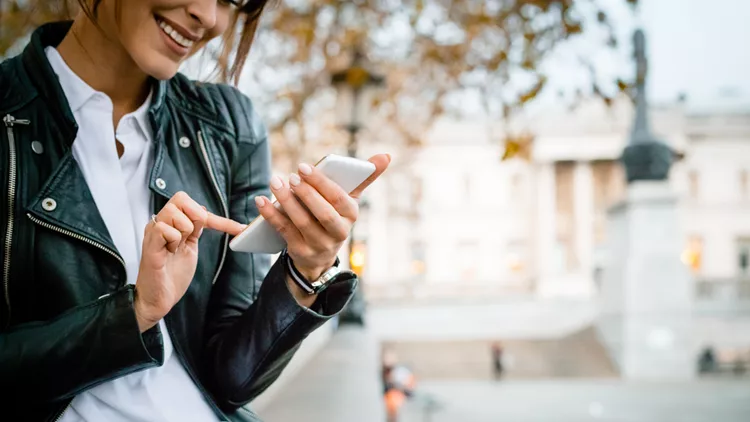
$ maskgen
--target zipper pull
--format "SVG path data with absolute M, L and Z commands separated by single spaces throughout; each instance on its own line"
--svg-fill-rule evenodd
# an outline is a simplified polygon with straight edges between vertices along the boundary
M 28 125 L 30 124 L 30 120 L 26 119 L 17 119 L 13 116 L 9 114 L 7 114 L 3 119 L 4 124 L 5 122 L 6 127 L 11 127 L 15 125 L 15 124 Z

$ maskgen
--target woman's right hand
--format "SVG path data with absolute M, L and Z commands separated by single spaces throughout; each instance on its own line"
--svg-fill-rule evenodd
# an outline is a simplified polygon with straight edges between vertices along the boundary
M 198 242 L 204 228 L 210 228 L 234 235 L 239 234 L 245 226 L 232 220 L 217 216 L 211 213 L 183 192 L 177 192 L 145 228 L 138 278 L 136 282 L 135 313 L 141 332 L 144 332 L 158 323 L 184 295 L 195 273 L 198 257 Z

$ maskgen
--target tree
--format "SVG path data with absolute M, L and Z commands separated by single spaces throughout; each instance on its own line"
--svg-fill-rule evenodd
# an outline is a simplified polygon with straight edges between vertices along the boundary
M 378 137 L 401 140 L 408 146 L 418 146 L 434 120 L 445 113 L 460 113 L 467 97 L 479 103 L 492 119 L 504 119 L 530 102 L 545 88 L 549 75 L 539 64 L 561 43 L 590 30 L 603 32 L 599 48 L 614 48 L 617 44 L 614 28 L 606 12 L 599 9 L 595 0 L 277 0 L 276 5 L 267 11 L 240 86 L 256 100 L 264 112 L 275 140 L 276 153 L 297 156 L 305 152 L 311 134 L 323 131 L 332 143 L 344 142 L 330 116 L 335 96 L 330 85 L 330 75 L 348 64 L 355 50 L 363 52 L 375 68 L 387 76 L 386 92 L 374 100 L 373 118 L 379 128 Z M 19 38 L 41 22 L 64 15 L 63 0 L 0 0 L 0 57 Z M 602 87 L 592 78 L 591 93 L 610 101 L 605 92 L 612 92 L 611 87 Z M 209 65 L 216 62 L 218 48 L 214 44 L 200 62 Z M 628 89 L 628 84 L 619 79 L 606 82 L 624 91 Z M 595 69 L 581 57 L 582 70 L 595 73 Z M 620 0 L 634 5 L 638 0 Z
M 271 9 L 266 17 L 243 82 L 254 99 L 261 101 L 273 133 L 280 135 L 274 143 L 279 153 L 295 156 L 306 151 L 310 133 L 324 131 L 322 138 L 335 144 L 345 142 L 343 132 L 335 130 L 331 115 L 320 111 L 332 110 L 335 96 L 329 84 L 330 75 L 348 64 L 356 51 L 363 51 L 374 67 L 387 76 L 386 93 L 375 99 L 373 121 L 380 139 L 397 139 L 409 146 L 418 146 L 436 118 L 447 113 L 460 114 L 466 98 L 479 102 L 491 119 L 504 119 L 531 102 L 544 88 L 549 76 L 539 65 L 557 45 L 590 29 L 602 32 L 599 48 L 615 48 L 618 41 L 608 15 L 591 0 L 280 0 L 278 7 Z M 591 93 L 609 102 L 612 90 L 627 91 L 629 84 L 620 79 L 608 81 L 609 87 L 600 86 L 595 75 L 591 79 Z M 581 56 L 582 71 L 596 73 L 594 66 Z M 621 0 L 634 6 L 637 1 Z

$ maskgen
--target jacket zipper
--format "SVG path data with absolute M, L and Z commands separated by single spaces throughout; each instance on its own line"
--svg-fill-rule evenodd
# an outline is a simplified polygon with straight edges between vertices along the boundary
M 8 209 L 6 233 L 4 245 L 3 280 L 4 296 L 7 307 L 7 324 L 10 324 L 11 310 L 9 287 L 12 242 L 14 229 L 16 185 L 17 183 L 17 161 L 15 139 L 13 128 L 14 124 L 29 125 L 31 121 L 24 119 L 16 119 L 8 113 L 3 119 L 7 131 L 9 146 L 9 163 L 8 194 L 7 201 Z
M 68 230 L 49 224 L 40 220 L 29 213 L 27 215 L 30 220 L 43 227 L 57 232 L 81 241 L 86 243 L 108 253 L 119 261 L 124 269 L 126 269 L 126 265 L 124 261 L 116 252 L 105 246 L 97 242 Z
M 209 158 L 203 137 L 201 131 L 197 131 L 197 137 L 200 145 L 201 151 L 211 178 L 215 190 L 219 198 L 225 218 L 229 218 L 229 212 L 228 207 L 225 201 L 214 173 L 212 164 Z M 229 235 L 225 233 L 224 238 L 223 250 L 220 262 L 215 275 L 211 284 L 215 284 L 219 276 L 224 264 L 229 240 Z
M 27 217 L 33 222 L 38 225 L 81 241 L 97 248 L 109 254 L 118 260 L 125 270 L 126 266 L 124 261 L 116 252 L 97 242 L 91 240 L 85 237 L 68 230 L 57 227 L 42 221 L 38 219 L 29 213 L 27 213 Z M 53 420 L 53 422 L 59 421 L 70 406 L 72 399 Z
M 54 418 L 52 422 L 58 422 L 62 417 L 65 413 L 72 403 L 72 399 L 71 399 L 58 415 Z

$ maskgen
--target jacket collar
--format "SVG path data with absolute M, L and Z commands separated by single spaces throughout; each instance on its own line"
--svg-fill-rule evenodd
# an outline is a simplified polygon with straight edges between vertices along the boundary
M 56 75 L 45 54 L 45 48 L 49 46 L 57 47 L 70 29 L 72 22 L 59 22 L 44 25 L 34 32 L 30 42 L 22 54 L 22 61 L 29 78 L 51 115 L 64 139 L 64 157 L 42 188 L 27 207 L 28 211 L 37 218 L 49 224 L 67 230 L 101 244 L 115 252 L 116 248 L 99 213 L 90 211 L 96 207 L 85 180 L 70 152 L 70 148 L 76 137 L 78 127 L 68 100 Z M 159 210 L 174 193 L 185 189 L 179 171 L 166 150 L 164 139 L 171 121 L 168 108 L 164 106 L 168 81 L 155 81 L 152 93 L 152 99 L 147 115 L 153 130 L 153 140 L 155 144 L 155 156 L 149 182 L 150 189 L 158 196 L 155 202 L 155 212 Z M 44 210 L 44 202 L 49 199 L 55 199 L 58 211 L 54 217 Z
M 56 48 L 62 41 L 72 26 L 72 21 L 64 21 L 45 24 L 35 30 L 28 45 L 22 53 L 22 61 L 31 81 L 35 86 L 39 94 L 52 110 L 58 125 L 67 142 L 65 147 L 70 148 L 77 132 L 78 127 L 67 99 L 56 74 L 48 61 L 45 51 L 46 47 L 51 46 Z M 154 86 L 152 92 L 152 101 L 149 110 L 150 120 L 153 127 L 154 138 L 158 141 L 163 135 L 163 125 L 166 120 L 162 114 L 165 110 L 164 103 L 167 91 L 167 81 L 154 81 Z

